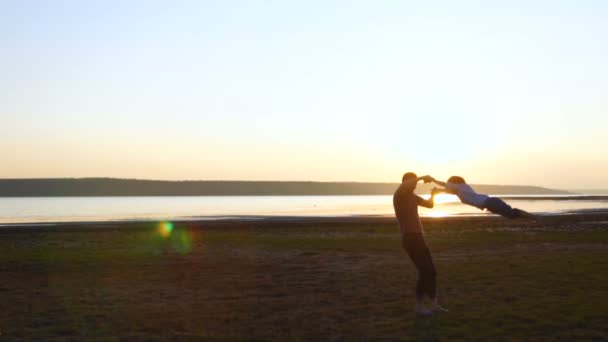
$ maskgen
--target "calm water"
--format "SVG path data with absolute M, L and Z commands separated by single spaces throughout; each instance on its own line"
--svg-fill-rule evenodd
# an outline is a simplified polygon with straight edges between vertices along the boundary
M 0 198 L 0 223 L 53 222 L 119 220 L 161 220 L 210 218 L 220 216 L 338 216 L 363 215 L 393 215 L 392 196 L 246 196 L 232 197 L 198 196 L 196 197 L 72 197 Z M 542 199 L 521 196 L 506 200 L 511 205 L 531 212 L 549 213 L 596 209 L 608 209 L 608 201 L 605 197 L 590 197 L 583 200 L 568 199 L 566 196 L 558 199 Z M 435 209 L 420 208 L 420 214 L 425 216 L 472 215 L 488 215 L 481 210 L 461 204 L 454 195 L 440 195 L 436 201 Z

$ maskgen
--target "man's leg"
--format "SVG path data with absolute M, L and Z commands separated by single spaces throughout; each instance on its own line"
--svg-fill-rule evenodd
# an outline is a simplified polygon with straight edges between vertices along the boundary
M 440 306 L 438 302 L 436 291 L 436 271 L 429 248 L 423 240 L 424 245 L 423 252 L 424 259 L 423 268 L 424 280 L 425 288 L 424 292 L 428 295 L 432 302 L 431 310 L 435 312 L 447 312 L 448 310 Z
M 416 290 L 416 303 L 415 312 L 420 315 L 428 315 L 432 314 L 432 311 L 428 309 L 424 303 L 424 299 L 427 287 L 426 280 L 419 270 L 418 275 Z
M 420 270 L 418 270 L 417 273 L 417 280 L 415 292 L 417 302 L 421 302 L 425 299 L 424 298 L 426 291 L 425 279 L 424 278 L 421 274 Z
M 423 241 L 423 246 L 421 247 L 420 256 L 420 277 L 422 280 L 422 292 L 428 296 L 433 301 L 436 297 L 436 272 L 429 249 Z
M 422 235 L 416 234 L 408 234 L 408 237 L 404 236 L 402 241 L 403 247 L 416 267 L 417 271 L 417 277 L 418 277 L 415 291 L 416 297 L 416 303 L 415 312 L 420 315 L 429 315 L 432 313 L 424 304 L 424 296 L 426 292 L 427 285 L 425 284 L 426 280 L 424 272 L 424 267 L 425 259 L 422 247 L 423 245 Z

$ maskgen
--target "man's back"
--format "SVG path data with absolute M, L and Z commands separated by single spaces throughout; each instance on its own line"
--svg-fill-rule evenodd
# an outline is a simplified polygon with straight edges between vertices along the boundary
M 396 216 L 400 226 L 402 234 L 405 233 L 422 233 L 422 229 L 418 212 L 418 203 L 422 199 L 411 191 L 400 186 L 395 192 L 393 198 L 393 204 Z

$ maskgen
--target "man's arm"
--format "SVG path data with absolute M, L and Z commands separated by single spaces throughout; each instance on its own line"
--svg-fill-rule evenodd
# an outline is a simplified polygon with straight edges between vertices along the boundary
M 435 188 L 433 189 L 432 189 L 430 198 L 427 200 L 423 199 L 423 198 L 418 196 L 418 205 L 421 206 L 428 208 L 433 208 L 434 206 L 434 199 L 435 195 L 443 191 L 440 189 Z
M 410 179 L 404 182 L 407 186 L 416 184 L 421 180 L 425 182 L 423 183 L 429 183 L 433 181 L 433 177 L 429 176 L 430 175 L 426 175 L 414 179 Z
M 418 180 L 423 180 L 425 184 L 426 183 L 429 183 L 433 181 L 434 179 L 433 177 L 429 175 L 425 175 L 425 176 L 418 177 Z

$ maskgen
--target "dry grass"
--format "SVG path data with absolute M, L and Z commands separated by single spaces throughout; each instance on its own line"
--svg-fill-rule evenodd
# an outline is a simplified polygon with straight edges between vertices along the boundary
M 417 339 L 434 340 L 461 339 L 495 340 L 508 339 L 550 340 L 567 339 L 605 339 L 608 335 L 608 231 L 604 222 L 578 224 L 558 229 L 521 224 L 515 227 L 512 221 L 438 222 L 427 224 L 427 240 L 434 254 L 439 276 L 439 292 L 451 313 L 418 319 L 412 312 L 415 272 L 400 245 L 397 228 L 390 224 L 298 225 L 294 227 L 250 227 L 243 225 L 215 228 L 178 224 L 169 237 L 162 237 L 153 225 L 110 229 L 0 230 L 0 297 L 2 304 L 0 319 L 1 337 L 12 339 L 156 339 L 319 340 Z

